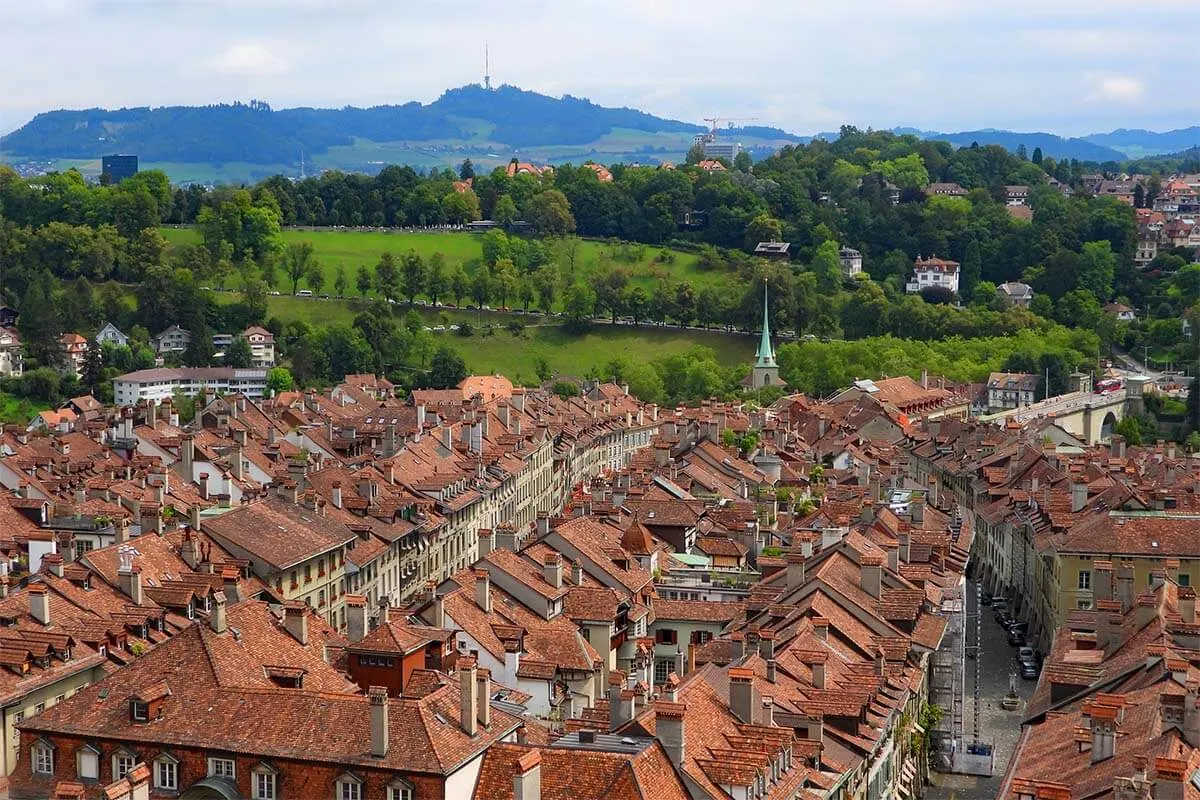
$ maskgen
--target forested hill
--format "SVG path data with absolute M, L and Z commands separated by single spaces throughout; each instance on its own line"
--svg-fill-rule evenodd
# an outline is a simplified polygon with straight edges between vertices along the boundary
M 352 145 L 357 138 L 375 142 L 469 142 L 513 149 L 552 145 L 584 145 L 618 129 L 650 133 L 690 134 L 704 130 L 701 126 L 657 117 L 631 108 L 608 108 L 569 95 L 556 98 L 506 85 L 492 91 L 471 85 L 449 90 L 433 103 L 333 109 L 299 108 L 275 110 L 261 103 L 204 106 L 54 111 L 40 114 L 25 126 L 0 140 L 0 146 L 11 155 L 32 158 L 94 158 L 110 152 L 136 152 L 144 161 L 220 163 L 245 162 L 256 164 L 293 163 L 302 151 L 307 156 L 323 153 L 335 145 Z M 764 129 L 779 139 L 800 139 L 774 129 Z

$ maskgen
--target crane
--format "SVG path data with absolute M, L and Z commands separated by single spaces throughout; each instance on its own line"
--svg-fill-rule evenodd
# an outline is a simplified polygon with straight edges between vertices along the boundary
M 732 129 L 735 122 L 757 121 L 757 117 L 733 118 L 716 116 L 708 118 L 702 120 L 711 124 L 711 131 L 706 135 L 709 142 L 716 138 L 718 130 L 718 123 L 722 121 L 726 122 L 728 128 Z

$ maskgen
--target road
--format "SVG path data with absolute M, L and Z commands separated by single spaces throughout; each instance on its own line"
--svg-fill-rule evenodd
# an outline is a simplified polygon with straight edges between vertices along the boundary
M 980 739 L 985 742 L 992 742 L 996 751 L 994 775 L 989 778 L 931 773 L 932 786 L 927 787 L 925 797 L 931 800 L 993 800 L 999 788 L 1011 754 L 1020 736 L 1020 721 L 1027 701 L 1035 688 L 1035 681 L 1017 679 L 1017 689 L 1023 704 L 1017 711 L 1005 711 L 1000 706 L 1000 700 L 1008 691 L 1010 674 L 1016 666 L 1015 649 L 1008 645 L 1005 631 L 994 622 L 990 608 L 984 606 L 981 623 L 982 645 L 979 657 L 980 697 Z M 974 709 L 975 661 L 967 660 L 967 695 L 964 720 L 965 735 L 969 740 L 972 735 Z M 969 614 L 977 610 L 974 583 L 970 582 L 967 594 Z M 974 621 L 971 617 L 967 626 L 973 640 Z

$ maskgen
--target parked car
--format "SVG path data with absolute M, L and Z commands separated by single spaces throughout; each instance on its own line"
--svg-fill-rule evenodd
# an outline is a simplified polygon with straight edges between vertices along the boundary
M 981 606 L 991 606 L 993 602 L 993 597 L 990 593 L 986 592 L 981 592 L 979 596 L 979 602 Z
M 1036 663 L 1037 659 L 1033 647 L 1020 647 L 1016 657 L 1018 662 L 1031 662 Z
M 996 606 L 993 615 L 995 622 L 1005 628 L 1015 620 L 1008 611 L 1006 607 L 1000 606 Z
M 1031 680 L 1037 679 L 1039 673 L 1039 669 L 1036 663 L 1032 662 L 1022 662 L 1019 667 L 1019 674 L 1022 679 Z
M 1009 632 L 1007 639 L 1009 646 L 1022 647 L 1028 646 L 1024 630 L 1018 629 L 1014 629 Z

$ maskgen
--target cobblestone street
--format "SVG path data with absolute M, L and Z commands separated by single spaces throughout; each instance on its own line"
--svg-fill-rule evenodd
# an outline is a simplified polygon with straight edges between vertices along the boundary
M 927 787 L 926 796 L 932 800 L 987 800 L 995 798 L 1012 752 L 1020 736 L 1020 721 L 1024 712 L 1024 705 L 1034 690 L 1037 681 L 1017 679 L 1017 690 L 1022 699 L 1022 706 L 1016 711 L 1004 711 L 999 702 L 1008 691 L 1010 675 L 1016 668 L 1015 649 L 1007 643 L 1006 632 L 994 621 L 991 607 L 977 608 L 974 583 L 970 581 L 968 593 L 968 613 L 983 612 L 980 627 L 982 647 L 978 660 L 980 689 L 979 739 L 995 746 L 995 771 L 991 778 L 931 772 L 932 785 Z M 967 689 L 964 719 L 965 738 L 971 740 L 974 722 L 975 661 L 967 660 Z M 968 645 L 974 642 L 975 620 L 972 616 L 968 621 Z

